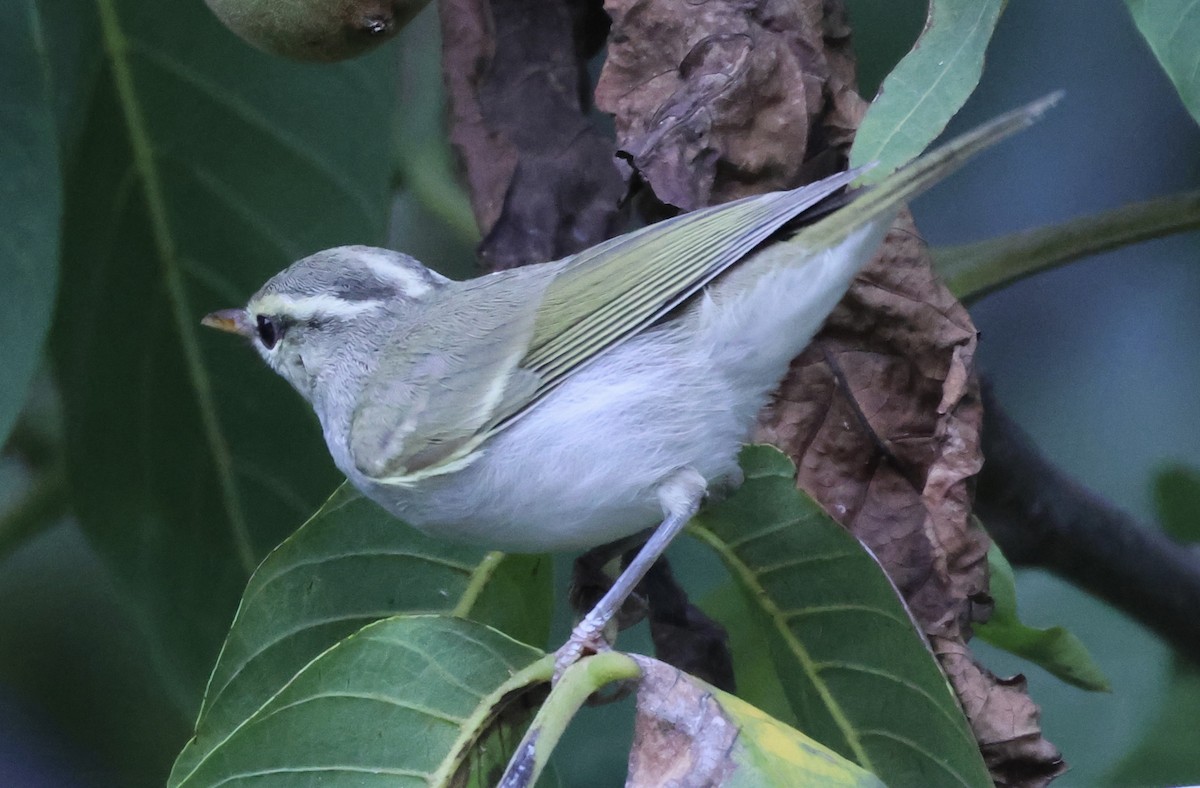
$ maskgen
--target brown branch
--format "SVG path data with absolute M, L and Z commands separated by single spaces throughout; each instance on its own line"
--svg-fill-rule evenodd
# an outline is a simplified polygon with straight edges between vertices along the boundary
M 1042 567 L 1123 611 L 1155 632 L 1184 655 L 1200 665 L 1200 556 L 1112 504 L 1050 462 L 997 402 L 993 393 L 985 385 L 984 454 L 987 459 L 977 485 L 976 512 L 1013 565 Z

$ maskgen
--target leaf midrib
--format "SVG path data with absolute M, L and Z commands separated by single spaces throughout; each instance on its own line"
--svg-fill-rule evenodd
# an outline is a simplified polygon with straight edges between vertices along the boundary
M 752 569 L 730 550 L 721 539 L 694 519 L 687 529 L 712 548 L 730 569 L 737 573 L 746 587 L 754 591 L 755 599 L 775 625 L 777 631 L 795 655 L 839 730 L 845 738 L 848 746 L 858 764 L 869 772 L 878 773 L 860 740 L 857 731 L 838 702 L 821 679 L 814 660 L 788 627 L 782 611 L 778 608 L 758 581 Z
M 97 0 L 103 46 L 110 62 L 119 105 L 126 125 L 135 170 L 143 185 L 152 232 L 170 302 L 170 310 L 175 321 L 186 368 L 192 382 L 206 440 L 216 468 L 223 506 L 226 511 L 236 555 L 243 570 L 249 577 L 258 563 L 235 484 L 231 451 L 221 427 L 213 397 L 211 383 L 203 364 L 191 313 L 187 306 L 186 292 L 168 217 L 164 192 L 149 133 L 135 87 L 128 55 L 129 42 L 121 27 L 114 0 Z
M 553 655 L 546 655 L 515 671 L 510 661 L 494 649 L 462 632 L 457 632 L 459 637 L 481 647 L 487 653 L 509 668 L 510 677 L 493 690 L 482 695 L 480 702 L 466 718 L 459 736 L 433 776 L 429 780 L 430 785 L 445 785 L 445 779 L 457 769 L 475 732 L 480 729 L 483 720 L 492 712 L 500 698 L 530 684 L 549 680 L 553 667 Z M 321 651 L 257 707 L 254 712 L 239 722 L 209 748 L 192 764 L 189 773 L 173 784 L 177 788 L 183 788 L 208 761 L 219 750 L 244 728 L 260 719 L 264 710 L 314 664 L 334 650 L 343 647 L 350 640 L 363 637 L 379 640 L 420 653 L 421 649 L 386 638 L 378 638 L 371 630 L 392 619 L 381 619 Z M 448 620 L 454 616 L 420 614 L 402 617 L 412 619 Z M 436 661 L 426 655 L 431 666 L 437 667 Z M 196 742 L 194 735 L 188 746 Z

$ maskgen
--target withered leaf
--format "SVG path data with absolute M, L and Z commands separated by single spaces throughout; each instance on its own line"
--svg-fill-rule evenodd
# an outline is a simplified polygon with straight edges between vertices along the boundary
M 1059 752 L 1041 733 L 1039 709 L 1029 697 L 1024 677 L 1019 675 L 1008 679 L 999 678 L 976 663 L 961 640 L 931 638 L 933 647 L 969 719 L 993 779 L 1000 788 L 1041 788 L 1068 769 Z
M 685 211 L 749 194 L 792 186 L 842 166 L 837 158 L 809 161 L 829 148 L 831 140 L 808 130 L 821 128 L 815 122 L 833 106 L 837 115 L 852 116 L 839 99 L 853 84 L 853 65 L 844 54 L 848 31 L 840 12 L 826 18 L 821 0 L 693 3 L 686 0 L 610 0 L 604 5 L 613 20 L 607 59 L 596 89 L 597 106 L 614 114 L 619 146 L 661 200 Z M 832 134 L 834 146 L 849 142 L 844 118 L 842 134 Z
M 627 176 L 614 158 L 614 143 L 592 127 L 587 117 L 586 62 L 592 41 L 603 36 L 603 14 L 587 14 L 588 3 L 563 0 L 447 0 L 440 4 L 443 38 L 443 68 L 450 105 L 451 140 L 463 165 L 476 220 L 485 236 L 479 251 L 482 264 L 491 271 L 554 259 L 582 250 L 616 233 L 623 222 L 618 208 L 625 194 Z
M 986 535 L 970 523 L 970 480 L 981 469 L 980 432 L 982 412 L 973 362 L 977 336 L 967 312 L 932 274 L 928 255 L 908 216 L 903 217 L 809 348 L 795 362 L 774 403 L 762 415 L 759 435 L 782 447 L 799 462 L 798 483 L 874 551 L 909 604 L 962 702 L 995 780 L 1008 785 L 1040 785 L 1065 769 L 1059 751 L 1039 734 L 1037 709 L 1020 684 L 1006 683 L 972 662 L 967 646 L 971 622 L 987 615 Z
M 638 711 L 635 723 L 634 739 L 630 753 L 627 785 L 638 786 L 667 785 L 719 785 L 735 768 L 728 756 L 738 735 L 737 727 L 724 715 L 705 688 L 677 670 L 655 660 L 637 659 L 644 674 L 638 690 Z
M 862 274 L 809 348 L 797 359 L 774 404 L 764 413 L 760 433 L 798 459 L 800 485 L 861 538 L 880 558 L 928 634 L 957 638 L 969 624 L 973 601 L 986 591 L 986 535 L 968 527 L 969 493 L 966 481 L 980 469 L 979 432 L 982 411 L 971 371 L 977 335 L 966 311 L 933 276 L 923 245 L 907 217 L 889 236 L 880 252 Z
M 667 786 L 679 788 L 703 788 L 720 785 L 816 785 L 846 788 L 883 788 L 879 778 L 810 738 L 743 701 L 659 661 L 643 657 L 633 657 L 643 672 L 638 688 L 636 722 L 626 785 L 633 788 Z

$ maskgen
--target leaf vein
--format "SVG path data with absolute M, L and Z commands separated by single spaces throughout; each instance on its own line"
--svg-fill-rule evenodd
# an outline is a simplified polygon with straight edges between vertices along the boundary
M 167 55 L 145 41 L 137 39 L 127 39 L 127 48 L 158 68 L 161 73 L 171 76 L 208 97 L 217 104 L 228 110 L 231 116 L 271 138 L 282 148 L 287 150 L 296 156 L 333 185 L 360 208 L 364 214 L 380 221 L 380 210 L 365 195 L 356 190 L 338 169 L 324 160 L 312 149 L 265 118 L 250 104 L 230 94 L 193 69 Z
M 163 279 L 170 297 L 168 301 L 180 338 L 180 345 L 189 377 L 192 381 L 206 441 L 213 456 L 222 501 L 227 513 L 235 551 L 246 574 L 250 575 L 258 564 L 233 474 L 230 448 L 224 436 L 214 401 L 211 383 L 202 361 L 193 316 L 188 306 L 163 189 L 149 130 L 136 89 L 128 55 L 130 42 L 122 28 L 113 0 L 99 0 L 98 6 L 103 44 L 111 63 L 113 79 L 127 131 L 135 169 L 143 185 L 154 244 L 162 266 Z
M 256 719 L 253 724 L 261 724 L 273 716 L 292 709 L 322 700 L 341 699 L 362 700 L 392 706 L 399 709 L 411 711 L 459 729 L 467 719 L 418 704 L 406 702 L 398 698 L 378 693 L 345 691 L 337 692 L 320 692 L 276 707 Z
M 788 621 L 812 615 L 820 615 L 834 613 L 861 612 L 879 616 L 897 623 L 907 629 L 912 625 L 908 619 L 903 619 L 885 610 L 867 605 L 848 603 L 834 603 L 836 604 L 817 605 L 781 610 L 780 614 Z
M 961 785 L 967 786 L 971 783 L 948 763 L 912 740 L 889 731 L 878 729 L 862 729 L 859 734 L 864 737 L 873 736 L 877 738 L 886 738 L 904 745 L 925 758 L 946 772 Z
M 858 554 L 846 552 L 814 555 L 808 555 L 761 566 L 756 571 L 760 578 L 768 574 L 798 567 L 808 564 L 858 558 Z
M 395 611 L 363 611 L 358 613 L 308 619 L 296 626 L 277 634 L 271 639 L 263 642 L 251 653 L 244 658 L 215 693 L 212 702 L 205 705 L 209 711 L 216 706 L 222 695 L 251 663 L 273 647 L 294 636 L 314 628 L 331 624 L 362 619 L 376 620 L 395 615 Z M 421 611 L 408 611 L 415 615 Z
M 922 687 L 894 674 L 866 665 L 840 660 L 829 660 L 816 663 L 816 668 L 821 671 L 830 670 L 842 670 L 867 674 L 886 679 L 904 687 L 926 699 L 939 713 L 948 720 L 965 741 L 972 746 L 976 745 L 975 741 L 959 723 L 953 713 L 947 708 L 945 703 L 939 703 L 935 697 Z M 947 696 L 945 700 L 951 702 L 951 698 Z
M 327 765 L 329 766 L 284 767 L 241 772 L 229 775 L 217 782 L 210 785 L 214 788 L 243 780 L 279 774 L 300 774 L 309 773 L 342 772 L 372 774 L 382 774 L 400 777 L 411 777 L 426 780 L 431 776 L 428 772 L 387 767 L 366 767 L 347 765 Z

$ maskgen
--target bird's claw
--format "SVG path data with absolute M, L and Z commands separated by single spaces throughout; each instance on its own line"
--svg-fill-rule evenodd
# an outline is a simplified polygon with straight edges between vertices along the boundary
M 568 640 L 556 652 L 555 665 L 552 680 L 552 686 L 556 685 L 566 669 L 578 661 L 587 653 L 598 653 L 610 650 L 611 646 L 604 636 L 603 627 L 596 627 L 586 619 L 576 626 Z

